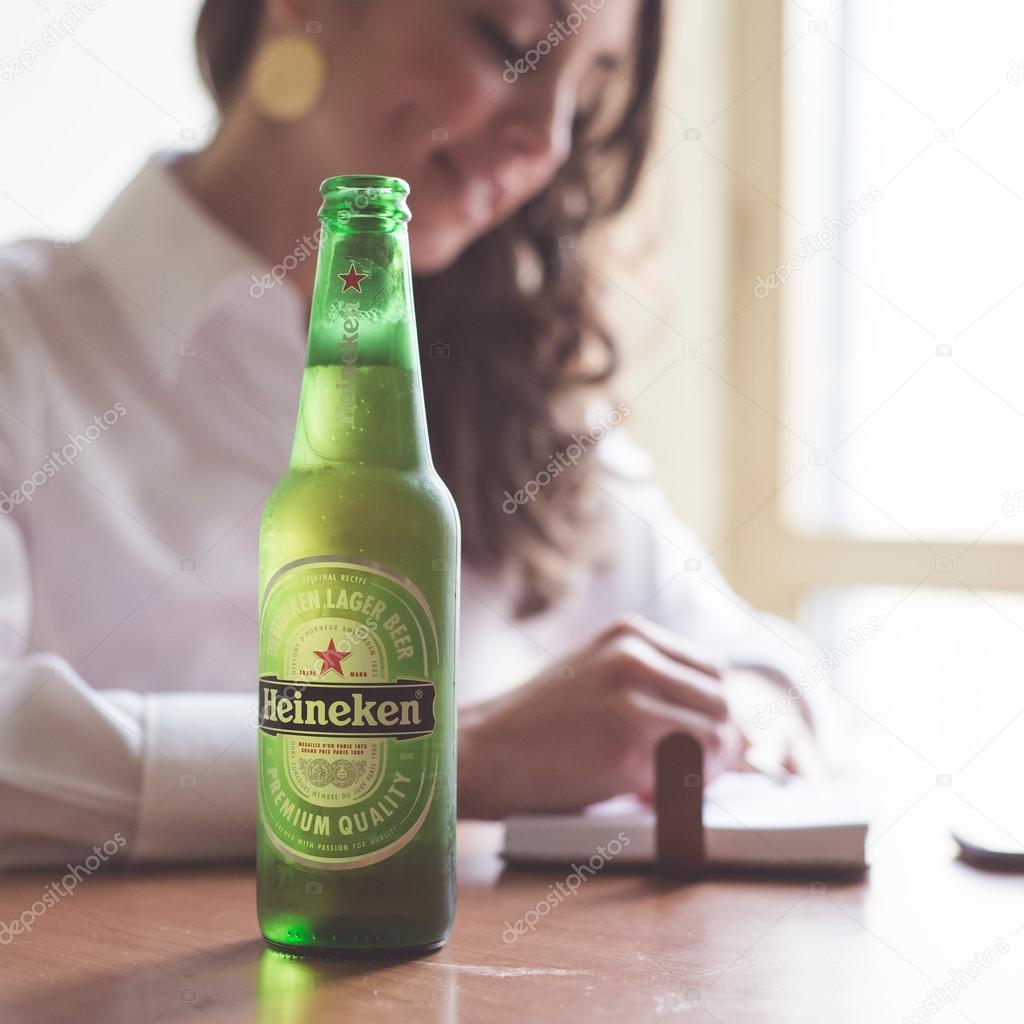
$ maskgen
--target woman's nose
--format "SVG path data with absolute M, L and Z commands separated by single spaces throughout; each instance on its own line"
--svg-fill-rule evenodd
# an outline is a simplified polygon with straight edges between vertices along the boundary
M 534 82 L 520 80 L 510 87 L 515 95 L 501 122 L 500 143 L 514 154 L 545 165 L 545 170 L 552 173 L 561 167 L 569 157 L 572 147 L 572 129 L 576 111 L 575 89 L 567 83 L 561 83 L 556 79 L 545 82 L 539 75 Z

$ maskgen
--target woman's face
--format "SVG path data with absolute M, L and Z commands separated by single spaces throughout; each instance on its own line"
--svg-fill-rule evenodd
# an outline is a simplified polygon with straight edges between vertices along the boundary
M 414 218 L 410 228 L 413 263 L 419 273 L 437 272 L 449 266 L 471 242 L 494 228 L 525 202 L 543 190 L 569 156 L 574 118 L 599 100 L 603 90 L 624 84 L 635 45 L 640 0 L 348 0 L 333 4 L 321 27 L 330 67 L 326 97 L 311 118 L 317 141 L 316 158 L 324 173 L 394 173 L 410 181 Z

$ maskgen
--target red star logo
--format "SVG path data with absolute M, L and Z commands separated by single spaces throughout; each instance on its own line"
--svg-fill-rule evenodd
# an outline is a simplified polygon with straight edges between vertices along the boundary
M 361 283 L 368 275 L 359 273 L 354 263 L 352 263 L 347 273 L 338 275 L 339 279 L 344 282 L 343 293 L 350 290 L 354 290 L 361 293 Z
M 314 654 L 321 659 L 322 663 L 320 674 L 321 676 L 332 670 L 343 676 L 344 675 L 341 665 L 342 661 L 351 655 L 351 651 L 345 652 L 337 651 L 333 638 L 329 642 L 327 649 L 323 651 L 314 651 Z

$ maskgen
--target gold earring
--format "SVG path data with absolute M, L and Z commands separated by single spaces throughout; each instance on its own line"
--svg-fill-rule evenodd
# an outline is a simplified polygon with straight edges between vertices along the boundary
M 276 36 L 263 43 L 251 63 L 248 78 L 248 92 L 259 112 L 273 121 L 286 122 L 297 120 L 312 111 L 324 96 L 327 74 L 327 62 L 322 48 L 308 33 L 297 33 L 293 35 Z

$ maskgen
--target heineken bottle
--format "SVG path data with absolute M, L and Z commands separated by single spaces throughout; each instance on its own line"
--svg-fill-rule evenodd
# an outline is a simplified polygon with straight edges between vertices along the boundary
M 460 529 L 454 501 L 431 463 L 411 291 L 406 183 L 390 177 L 340 176 L 323 182 L 318 262 L 309 330 L 309 345 L 290 466 L 265 505 L 260 533 L 258 913 L 264 938 L 275 948 L 311 956 L 357 951 L 429 949 L 444 944 L 454 912 L 455 773 L 454 669 L 457 631 Z

